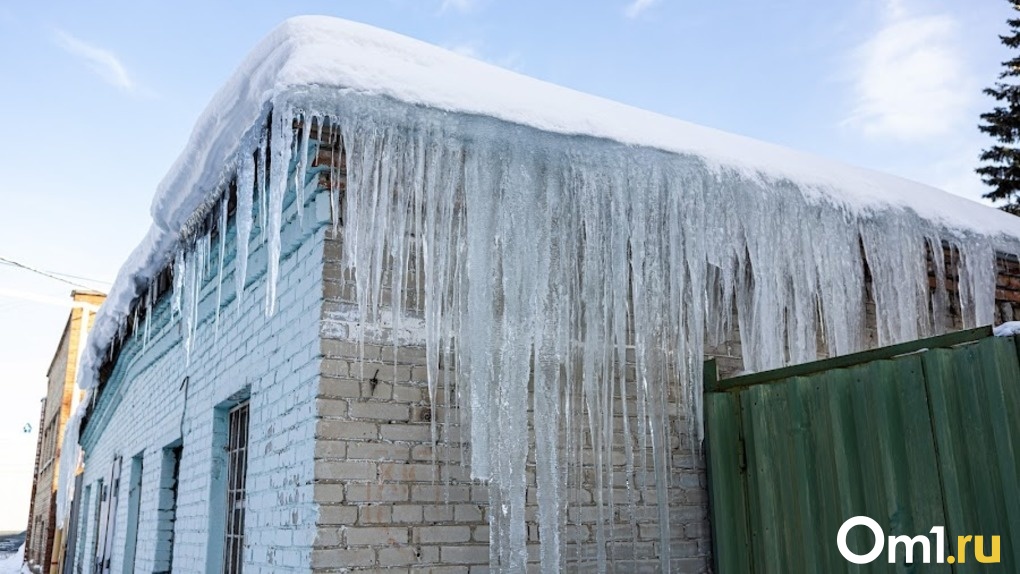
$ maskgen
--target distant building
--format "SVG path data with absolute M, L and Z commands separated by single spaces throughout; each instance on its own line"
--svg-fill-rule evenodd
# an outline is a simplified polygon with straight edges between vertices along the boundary
M 105 296 L 97 291 L 75 291 L 71 292 L 72 308 L 47 374 L 48 380 L 46 397 L 42 401 L 31 503 L 26 538 L 25 558 L 34 572 L 52 572 L 55 566 L 54 541 L 56 528 L 55 521 L 55 498 L 58 486 L 58 474 L 57 470 L 65 424 L 80 396 L 75 384 L 76 372 L 85 337 Z

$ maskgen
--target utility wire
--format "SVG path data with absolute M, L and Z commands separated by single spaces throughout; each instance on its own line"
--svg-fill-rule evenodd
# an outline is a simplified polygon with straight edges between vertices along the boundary
M 112 285 L 112 282 L 85 277 L 71 274 L 58 272 L 50 270 L 48 272 L 55 275 L 66 278 L 82 280 L 90 283 L 94 283 L 108 285 Z
M 74 282 L 64 278 L 55 273 L 44 271 L 16 261 L 0 256 L 0 262 L 12 266 L 58 281 L 77 287 L 90 290 L 93 290 L 93 288 L 83 284 Z M 93 280 L 85 278 L 77 277 L 75 278 L 92 282 Z M 66 275 L 70 278 L 75 276 Z M 99 281 L 95 281 L 99 283 L 106 283 Z

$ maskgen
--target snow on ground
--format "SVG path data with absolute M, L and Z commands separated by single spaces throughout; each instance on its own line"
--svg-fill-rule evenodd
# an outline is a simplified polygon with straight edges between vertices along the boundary
M 994 328 L 994 335 L 1002 337 L 1020 335 L 1020 321 L 1010 321 L 1002 324 Z
M 23 544 L 15 553 L 4 558 L 0 558 L 0 574 L 30 574 L 28 568 L 23 565 L 23 558 L 25 548 Z

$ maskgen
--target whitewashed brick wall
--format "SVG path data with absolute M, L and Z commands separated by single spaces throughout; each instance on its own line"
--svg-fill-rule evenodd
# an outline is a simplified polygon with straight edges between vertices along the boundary
M 183 444 L 173 551 L 174 572 L 206 572 L 210 560 L 209 543 L 223 517 L 210 515 L 211 482 L 215 472 L 214 459 L 214 421 L 217 406 L 245 389 L 250 389 L 250 416 L 247 487 L 245 572 L 309 572 L 317 514 L 313 496 L 315 393 L 318 385 L 320 356 L 318 332 L 322 296 L 323 202 L 316 196 L 306 210 L 303 223 L 296 222 L 294 205 L 286 212 L 277 311 L 270 319 L 264 314 L 266 251 L 256 225 L 248 269 L 248 286 L 238 305 L 235 297 L 233 267 L 233 221 L 229 227 L 219 323 L 215 326 L 216 288 L 216 255 L 211 257 L 210 271 L 199 309 L 200 320 L 190 358 L 185 356 L 180 321 L 169 322 L 169 303 L 166 295 L 153 313 L 153 324 L 147 346 L 141 342 L 142 328 L 126 342 L 82 437 L 86 453 L 84 484 L 93 488 L 83 514 L 85 537 L 81 545 L 86 572 L 91 563 L 96 532 L 97 481 L 105 477 L 115 456 L 124 457 L 111 572 L 132 572 L 122 563 L 126 542 L 130 458 L 140 453 L 144 455 L 142 491 L 134 572 L 143 572 L 165 567 L 166 556 L 157 557 L 160 487 L 165 481 L 163 449 L 180 439 Z

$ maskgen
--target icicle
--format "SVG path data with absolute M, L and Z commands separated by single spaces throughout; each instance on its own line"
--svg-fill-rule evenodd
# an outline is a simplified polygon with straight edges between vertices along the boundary
M 305 200 L 306 175 L 307 175 L 309 144 L 309 135 L 313 118 L 305 113 L 301 118 L 301 130 L 297 144 L 297 165 L 294 174 L 294 186 L 296 194 L 297 217 L 299 222 L 303 225 L 303 216 Z
M 338 233 L 340 220 L 341 181 L 340 171 L 342 167 L 343 149 L 343 143 L 339 134 L 335 133 L 335 126 L 332 120 L 330 126 L 330 134 L 329 139 L 331 147 L 330 197 L 331 213 L 331 220 L 334 234 Z
M 931 294 L 931 303 L 932 329 L 934 335 L 944 334 L 951 326 L 945 323 L 950 311 L 949 297 L 946 285 L 946 269 L 944 247 L 941 239 L 936 236 L 927 238 L 928 249 L 930 253 L 932 265 L 931 272 L 935 280 L 935 286 Z
M 996 282 L 995 257 L 994 251 L 988 239 L 972 237 L 964 239 L 959 246 L 960 257 L 959 270 L 959 294 L 961 301 L 961 313 L 965 329 L 992 324 L 994 320 L 994 306 Z
M 182 299 L 184 294 L 184 290 L 186 267 L 185 254 L 183 249 L 179 249 L 175 254 L 175 259 L 173 269 L 173 282 L 172 287 L 173 291 L 171 301 L 171 321 L 175 318 L 180 318 L 182 310 Z
M 294 135 L 292 127 L 293 117 L 290 113 L 281 109 L 274 109 L 270 148 L 272 157 L 269 163 L 270 172 L 268 184 L 268 225 L 266 229 L 268 252 L 268 266 L 266 284 L 266 313 L 271 316 L 275 313 L 277 300 L 277 288 L 281 250 L 281 238 L 283 203 L 285 193 L 288 187 L 288 172 L 291 160 Z
M 267 226 L 268 219 L 267 174 L 269 159 L 269 143 L 267 139 L 267 135 L 264 131 L 262 135 L 259 146 L 256 151 L 255 173 L 256 177 L 255 179 L 256 193 L 259 199 L 259 210 L 260 224 L 259 231 L 263 245 L 265 245 L 268 239 Z
M 468 251 L 465 272 L 470 279 L 467 283 L 465 323 L 467 327 L 466 339 L 471 341 L 463 358 L 464 377 L 468 382 L 468 397 L 470 402 L 471 476 L 476 479 L 487 479 L 491 476 L 490 465 L 490 430 L 496 422 L 492 420 L 490 408 L 497 400 L 492 396 L 496 365 L 493 361 L 496 345 L 494 329 L 499 325 L 494 316 L 494 286 L 491 280 L 499 274 L 494 267 L 498 260 L 495 251 L 495 232 L 492 228 L 497 210 L 494 191 L 496 184 L 491 178 L 491 167 L 469 156 L 465 183 L 470 189 L 485 190 L 487 192 L 470 194 L 466 199 L 466 242 L 474 248 Z M 348 191 L 348 197 L 359 195 Z
M 198 322 L 198 313 L 201 297 L 201 292 L 208 255 L 209 244 L 208 235 L 199 239 L 189 253 L 190 262 L 187 266 L 183 285 L 184 289 L 182 310 L 183 322 L 183 333 L 186 362 L 190 364 L 191 355 L 194 345 Z
M 579 137 L 564 146 L 562 138 L 492 120 L 415 108 L 414 113 L 395 103 L 345 93 L 327 110 L 306 110 L 295 142 L 294 116 L 282 103 L 274 108 L 268 137 L 238 171 L 238 298 L 243 289 L 254 192 L 259 196 L 260 230 L 267 248 L 267 312 L 275 311 L 285 192 L 294 184 L 299 218 L 312 157 L 319 157 L 310 133 L 330 149 L 329 198 L 334 232 L 342 227 L 345 273 L 353 277 L 361 326 L 390 319 L 396 332 L 412 313 L 424 322 L 429 402 L 443 406 L 446 419 L 432 418 L 434 440 L 460 425 L 472 479 L 489 481 L 491 570 L 512 573 L 527 568 L 526 498 L 529 433 L 533 431 L 540 570 L 545 573 L 567 570 L 567 556 L 578 556 L 584 571 L 626 570 L 626 544 L 637 553 L 638 516 L 653 509 L 657 524 L 656 556 L 635 556 L 634 560 L 657 560 L 659 570 L 668 573 L 677 536 L 669 516 L 676 499 L 671 482 L 672 459 L 681 446 L 694 453 L 701 440 L 701 365 L 707 344 L 739 343 L 745 369 L 754 371 L 857 351 L 870 344 L 865 321 L 869 302 L 875 305 L 878 344 L 891 343 L 938 331 L 946 297 L 940 230 L 910 212 L 866 213 L 823 202 L 799 184 L 708 167 L 699 159 Z M 969 236 L 952 244 L 960 250 L 960 296 L 967 323 L 988 320 L 994 290 L 993 245 Z M 937 288 L 931 294 L 924 256 L 931 251 Z M 567 522 L 583 526 L 590 539 L 568 536 Z M 865 268 L 873 278 L 866 292 Z M 364 344 L 368 328 L 356 335 Z
M 249 245 L 253 221 L 253 194 L 255 190 L 256 173 L 261 171 L 261 161 L 247 157 L 242 158 L 237 176 L 237 207 L 235 215 L 236 238 L 235 257 L 235 299 L 238 310 L 240 309 L 245 287 L 248 261 Z M 258 150 L 255 158 L 260 158 L 263 154 Z
M 151 326 L 153 319 L 153 311 L 156 288 L 155 280 L 151 280 L 147 288 L 145 296 L 146 305 L 145 318 L 143 341 L 143 350 L 147 349 L 147 347 L 151 334 Z
M 224 262 L 226 254 L 226 235 L 228 219 L 228 197 L 225 195 L 220 202 L 220 208 L 218 234 L 219 239 L 217 260 L 218 262 L 216 294 L 215 319 L 215 332 L 218 338 L 219 330 L 220 309 L 222 300 L 222 287 L 224 266 Z

